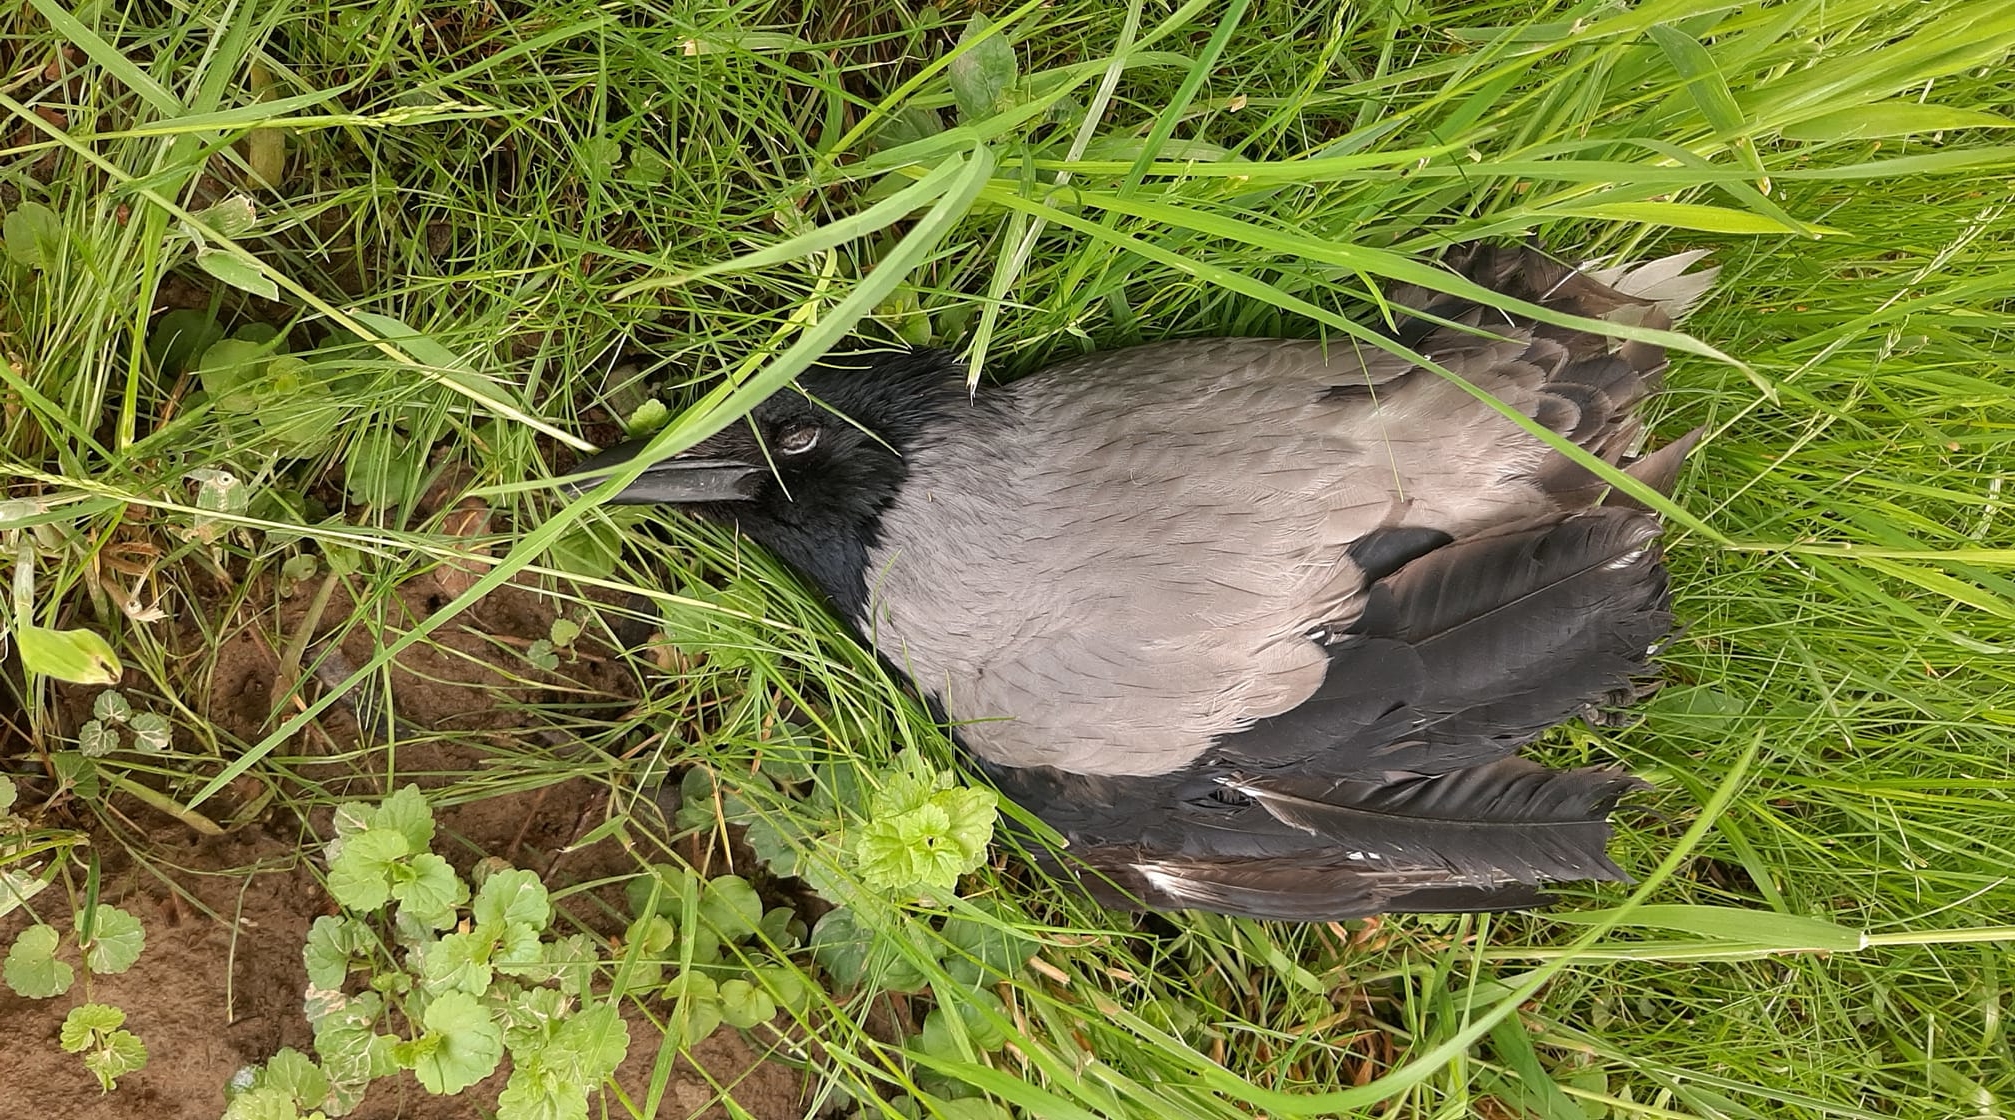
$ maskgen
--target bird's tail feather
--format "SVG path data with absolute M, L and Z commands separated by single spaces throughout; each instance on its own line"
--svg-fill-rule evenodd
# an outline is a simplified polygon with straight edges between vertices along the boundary
M 1527 907 L 1547 901 L 1538 885 L 1555 880 L 1629 881 L 1604 851 L 1611 833 L 1607 818 L 1619 798 L 1645 784 L 1621 772 L 1587 769 L 1557 772 L 1515 757 L 1452 773 L 1392 782 L 1346 782 L 1313 789 L 1268 781 L 1235 781 L 1228 784 L 1304 839 L 1274 842 L 1244 853 L 1149 853 L 1127 848 L 1094 849 L 1081 854 L 1090 869 L 1148 905 L 1166 908 L 1198 908 L 1288 920 L 1336 920 L 1385 912 L 1491 910 Z M 1224 838 L 1231 845 L 1258 840 L 1254 831 Z M 1108 903 L 1120 896 L 1105 890 Z

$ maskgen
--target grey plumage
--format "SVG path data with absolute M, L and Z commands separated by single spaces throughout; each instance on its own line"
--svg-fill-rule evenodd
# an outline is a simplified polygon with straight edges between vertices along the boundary
M 1381 351 L 1346 343 L 1214 338 L 1146 346 L 1067 362 L 969 402 L 953 391 L 961 373 L 939 355 L 857 356 L 804 379 L 807 392 L 888 437 L 892 455 L 830 423 L 815 454 L 779 465 L 789 498 L 699 499 L 814 577 L 864 638 L 950 716 L 960 741 L 999 783 L 1072 839 L 1072 853 L 1145 902 L 1286 917 L 1334 917 L 1393 908 L 1469 908 L 1529 904 L 1539 881 L 1620 876 L 1603 853 L 1609 807 L 1633 783 L 1610 773 L 1553 773 L 1509 757 L 1544 729 L 1627 688 L 1670 625 L 1654 518 L 1603 498 L 1600 480 L 1442 376 Z M 1424 291 L 1400 291 L 1399 301 L 1459 327 L 1409 321 L 1402 340 L 1537 423 L 1659 488 L 1668 487 L 1692 438 L 1640 458 L 1640 404 L 1658 388 L 1665 357 L 1654 347 L 1546 325 Z M 1692 254 L 1590 277 L 1527 251 L 1480 251 L 1457 266 L 1486 287 L 1592 318 L 1666 327 L 1712 283 Z M 751 445 L 822 423 L 819 406 L 782 394 L 758 410 L 754 431 L 722 435 L 691 454 L 702 460 L 760 462 Z M 657 467 L 618 501 L 681 498 L 689 482 Z

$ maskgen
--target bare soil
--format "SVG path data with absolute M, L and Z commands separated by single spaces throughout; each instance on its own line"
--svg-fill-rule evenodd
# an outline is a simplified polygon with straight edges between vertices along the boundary
M 234 1072 L 287 1046 L 313 1052 L 300 1000 L 307 985 L 301 950 L 311 921 L 334 907 L 303 859 L 327 823 L 275 808 L 211 837 L 117 793 L 95 819 L 73 803 L 70 819 L 46 822 L 89 830 L 104 869 L 100 899 L 142 918 L 148 945 L 133 970 L 117 976 L 79 977 L 71 992 L 51 1000 L 22 1000 L 0 985 L 0 1120 L 215 1119 L 224 1108 L 224 1087 Z M 429 775 L 481 771 L 484 739 L 523 752 L 555 738 L 526 723 L 541 702 L 627 704 L 636 686 L 618 659 L 586 648 L 555 672 L 542 673 L 507 653 L 549 634 L 553 602 L 522 587 L 505 587 L 401 657 L 390 678 L 397 737 L 423 732 L 417 742 L 359 751 L 383 718 L 333 710 L 284 749 L 298 756 L 329 755 L 297 772 L 341 796 L 376 797 L 389 762 L 425 786 Z M 272 605 L 219 640 L 190 632 L 173 643 L 189 651 L 190 703 L 227 740 L 250 744 L 300 708 L 278 680 L 285 637 L 308 625 L 355 666 L 458 590 L 453 571 L 416 578 L 392 600 L 360 610 L 344 594 L 312 613 L 312 586 L 282 597 L 270 588 L 240 601 Z M 437 809 L 437 850 L 464 872 L 484 853 L 539 871 L 551 887 L 606 878 L 635 865 L 612 841 L 562 853 L 605 816 L 600 787 L 576 779 Z M 739 1110 L 760 1120 L 786 1120 L 806 1114 L 804 1079 L 790 1066 L 766 1060 L 757 1040 L 724 1028 L 678 1063 L 660 1117 L 726 1117 L 714 1085 L 727 1085 Z M 87 1000 L 117 1005 L 149 1049 L 148 1065 L 105 1096 L 75 1056 L 59 1051 L 56 1033 L 70 1008 Z M 495 1076 L 458 1097 L 432 1098 L 407 1073 L 380 1082 L 352 1116 L 362 1120 L 427 1120 L 487 1116 L 507 1076 L 508 1062 Z M 640 1103 L 657 1049 L 655 1031 L 639 1018 L 631 1022 L 632 1052 L 616 1080 Z M 37 788 L 25 746 L 10 737 L 4 747 L 28 805 L 50 790 Z M 68 930 L 61 882 L 33 900 L 40 918 Z M 259 791 L 248 781 L 203 806 L 223 821 Z M 59 697 L 68 727 L 88 716 L 89 694 Z M 0 945 L 8 944 L 28 919 L 19 913 L 0 920 Z M 455 746 L 426 742 L 425 732 L 457 731 Z M 127 692 L 140 708 L 143 684 L 135 675 Z

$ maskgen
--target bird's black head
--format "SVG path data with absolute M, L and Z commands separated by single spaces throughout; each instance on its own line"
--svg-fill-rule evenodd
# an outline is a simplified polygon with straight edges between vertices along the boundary
M 681 504 L 712 520 L 733 526 L 814 580 L 850 619 L 865 614 L 867 552 L 878 539 L 881 513 L 909 477 L 908 455 L 943 433 L 965 406 L 964 368 L 944 352 L 919 350 L 831 356 L 799 377 L 797 384 L 763 401 L 744 419 L 676 456 L 653 465 L 610 501 L 619 504 Z M 645 441 L 631 441 L 590 458 L 574 469 L 577 474 L 600 474 L 640 453 Z

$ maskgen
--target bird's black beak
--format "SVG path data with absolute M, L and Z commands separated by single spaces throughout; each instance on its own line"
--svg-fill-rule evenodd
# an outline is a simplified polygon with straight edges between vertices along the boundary
M 765 467 L 730 459 L 673 457 L 653 464 L 622 490 L 606 500 L 612 504 L 629 505 L 702 503 L 752 500 L 756 495 Z M 648 442 L 634 439 L 598 453 L 577 465 L 565 486 L 571 493 L 580 493 L 592 488 L 615 468 L 638 456 Z

